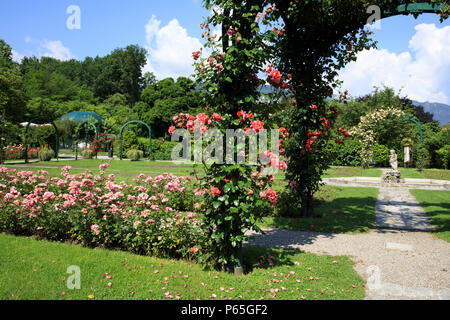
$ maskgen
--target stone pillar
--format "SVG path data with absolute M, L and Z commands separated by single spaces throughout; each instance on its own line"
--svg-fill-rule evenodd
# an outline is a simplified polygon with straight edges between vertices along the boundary
M 404 146 L 404 163 L 406 163 L 410 161 L 410 147 L 408 146 Z

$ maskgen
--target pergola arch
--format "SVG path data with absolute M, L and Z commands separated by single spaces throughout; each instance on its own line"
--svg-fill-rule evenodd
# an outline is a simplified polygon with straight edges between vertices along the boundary
M 123 133 L 124 129 L 129 125 L 135 123 L 144 125 L 148 130 L 149 132 L 149 157 L 152 151 L 151 134 L 151 129 L 149 125 L 142 121 L 137 120 L 133 120 L 128 122 L 121 128 L 120 133 L 120 160 L 123 160 L 123 147 L 122 143 Z
M 386 18 L 391 16 L 400 15 L 416 14 L 429 13 L 433 13 L 437 14 L 441 12 L 443 8 L 445 8 L 446 4 L 439 4 L 428 2 L 417 2 L 415 3 L 411 3 L 399 5 L 393 9 L 387 8 L 383 10 L 382 14 L 382 18 Z
M 78 126 L 77 138 L 76 140 L 77 142 L 80 138 L 80 128 L 87 125 L 87 128 L 90 126 L 94 128 L 95 134 L 96 139 L 98 139 L 98 131 L 96 125 L 92 121 L 88 120 L 83 120 Z M 75 160 L 78 160 L 78 145 L 76 142 L 75 147 Z M 88 134 L 86 131 L 85 138 L 85 143 L 87 147 L 87 138 Z
M 36 121 L 45 121 L 44 124 L 52 124 L 55 130 L 55 134 L 56 138 L 55 137 L 56 142 L 55 147 L 55 156 L 58 161 L 59 138 L 58 131 L 57 127 L 54 122 L 50 119 L 46 117 L 37 117 L 35 118 L 34 118 L 29 121 L 28 122 L 26 126 L 24 143 L 25 145 L 25 163 L 28 163 L 28 140 L 27 142 L 28 137 L 28 133 L 30 125 Z
M 420 131 L 420 142 L 421 148 L 423 145 L 423 128 L 421 124 L 417 121 L 414 119 L 410 117 L 405 115 L 401 115 L 401 117 L 408 120 L 413 122 L 414 123 L 419 127 Z M 423 163 L 424 161 L 423 156 L 422 154 L 421 160 L 421 164 L 420 171 L 423 171 Z

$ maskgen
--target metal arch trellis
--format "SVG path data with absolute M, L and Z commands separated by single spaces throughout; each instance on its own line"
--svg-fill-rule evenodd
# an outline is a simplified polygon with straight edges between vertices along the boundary
M 398 6 L 393 10 L 388 9 L 383 11 L 383 15 L 382 18 L 398 15 L 416 14 L 427 13 L 435 13 L 437 14 L 443 10 L 449 7 L 449 5 L 445 3 L 439 4 L 428 2 L 418 2 L 414 3 L 403 4 Z
M 146 126 L 149 132 L 149 158 L 152 151 L 151 134 L 151 129 L 149 125 L 142 121 L 136 120 L 135 120 L 127 122 L 121 129 L 120 132 L 120 160 L 123 160 L 123 144 L 122 146 L 123 131 L 129 124 L 136 123 Z
M 404 115 L 400 116 L 405 119 L 409 120 L 413 122 L 419 127 L 420 131 L 420 145 L 422 148 L 423 144 L 423 128 L 421 124 L 419 122 L 412 118 L 408 116 Z M 423 161 L 424 163 L 423 154 L 421 157 L 421 164 L 420 171 L 423 171 Z
M 34 118 L 28 122 L 26 127 L 24 143 L 25 143 L 25 163 L 28 163 L 28 140 L 27 142 L 28 135 L 28 131 L 31 124 L 32 123 L 34 123 L 34 121 L 46 121 L 46 123 L 51 123 L 55 130 L 55 134 L 56 138 L 55 137 L 56 142 L 55 149 L 55 156 L 58 161 L 58 157 L 59 141 L 58 130 L 54 122 L 48 118 L 46 117 L 36 117 L 38 118 Z
M 75 141 L 78 141 L 80 137 L 80 133 L 79 129 L 87 124 L 88 126 L 92 126 L 94 128 L 95 134 L 96 139 L 98 139 L 98 132 L 97 128 L 95 124 L 89 120 L 84 120 L 86 121 L 81 122 L 78 127 L 77 140 Z M 78 156 L 78 145 L 76 142 L 75 149 L 76 155 L 76 159 L 74 160 L 77 160 Z M 88 133 L 86 131 L 85 139 L 85 143 L 87 147 L 87 139 Z

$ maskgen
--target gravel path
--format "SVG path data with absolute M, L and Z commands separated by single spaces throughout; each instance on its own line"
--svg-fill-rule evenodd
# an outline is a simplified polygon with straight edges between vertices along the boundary
M 369 288 L 366 293 L 366 299 L 450 299 L 450 244 L 442 240 L 437 239 L 427 232 L 415 232 L 400 230 L 374 230 L 368 233 L 352 235 L 346 234 L 327 234 L 308 232 L 292 231 L 280 229 L 265 229 L 266 235 L 254 234 L 250 244 L 272 247 L 291 247 L 318 254 L 337 255 L 349 255 L 355 263 L 355 269 L 363 278 L 367 279 Z
M 355 263 L 354 269 L 367 281 L 366 299 L 370 300 L 387 299 L 441 299 L 450 300 L 450 243 L 436 238 L 432 234 L 425 232 L 433 229 L 426 216 L 414 197 L 405 189 L 381 187 L 376 207 L 376 222 L 378 226 L 389 227 L 391 229 L 377 229 L 365 234 L 329 234 L 310 232 L 292 231 L 281 229 L 265 229 L 265 235 L 248 232 L 252 237 L 250 244 L 271 247 L 285 247 L 298 248 L 304 251 L 318 254 L 337 255 L 349 255 Z

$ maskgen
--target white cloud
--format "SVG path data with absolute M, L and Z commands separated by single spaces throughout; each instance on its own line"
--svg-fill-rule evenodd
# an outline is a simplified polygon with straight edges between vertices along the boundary
M 450 83 L 450 26 L 439 28 L 432 24 L 420 24 L 415 27 L 416 32 L 409 42 L 410 52 L 404 52 L 397 54 L 384 49 L 379 50 L 371 49 L 358 54 L 358 60 L 349 64 L 341 74 L 340 79 L 344 81 L 343 88 L 348 89 L 352 96 L 364 95 L 371 92 L 374 86 L 386 85 L 400 91 L 412 100 L 449 103 L 450 93 L 448 83 Z
M 197 51 L 202 48 L 202 44 L 197 38 L 189 36 L 186 29 L 181 26 L 177 19 L 173 19 L 166 25 L 160 28 L 161 22 L 153 15 L 145 27 L 148 55 L 147 65 L 144 68 L 144 72 L 149 71 L 153 72 L 158 79 L 162 79 L 168 77 L 176 78 L 180 76 L 191 76 L 194 70 L 193 65 L 192 52 Z
M 31 39 L 28 35 L 25 39 L 25 42 L 28 43 L 34 42 L 38 44 L 37 48 L 33 50 L 26 50 L 26 54 L 23 54 L 13 50 L 13 60 L 17 62 L 21 61 L 23 57 L 28 56 L 35 56 L 39 58 L 44 57 L 52 57 L 64 61 L 72 59 L 76 59 L 76 57 L 71 53 L 70 49 L 64 46 L 61 41 L 57 40 L 58 41 L 50 41 L 46 40 L 42 41 L 35 41 Z
M 12 52 L 12 59 L 14 62 L 21 63 L 21 62 L 25 55 L 19 53 L 13 49 Z
M 64 46 L 61 41 L 49 41 L 45 40 L 41 45 L 42 49 L 48 50 L 41 56 L 52 57 L 61 60 L 65 61 L 66 60 L 74 59 L 76 58 L 70 51 L 70 49 Z

